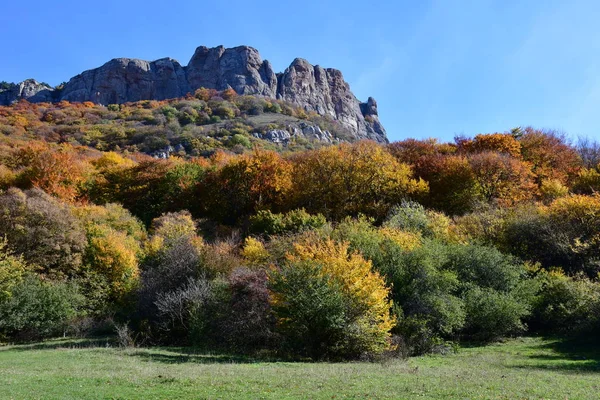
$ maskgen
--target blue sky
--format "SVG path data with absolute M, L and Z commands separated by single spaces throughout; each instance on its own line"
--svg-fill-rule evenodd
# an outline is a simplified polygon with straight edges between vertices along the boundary
M 132 57 L 150 60 L 169 56 L 186 65 L 197 46 L 233 46 L 245 44 L 255 47 L 280 72 L 296 57 L 304 57 L 314 64 L 341 69 L 356 95 L 364 101 L 371 95 L 378 101 L 380 116 L 391 140 L 434 137 L 449 141 L 455 136 L 508 130 L 513 127 L 529 125 L 566 131 L 572 137 L 583 135 L 600 139 L 600 2 L 596 0 L 504 0 L 320 1 L 306 0 L 302 2 L 272 1 L 124 1 L 104 0 L 99 2 L 30 0 L 26 1 L 5 1 L 0 8 L 0 36 L 1 44 L 0 80 L 17 82 L 31 77 L 55 85 L 86 69 L 94 68 L 115 57 Z

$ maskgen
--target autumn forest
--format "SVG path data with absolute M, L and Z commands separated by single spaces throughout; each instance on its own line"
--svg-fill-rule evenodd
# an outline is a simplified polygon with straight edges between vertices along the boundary
M 91 103 L 18 103 L 0 108 L 0 342 L 19 342 L 66 335 L 83 336 L 115 332 L 123 343 L 149 346 L 159 344 L 191 345 L 237 353 L 267 353 L 289 358 L 348 359 L 386 355 L 408 356 L 442 351 L 464 341 L 489 342 L 518 335 L 539 333 L 573 337 L 597 335 L 600 330 L 600 144 L 586 139 L 575 140 L 560 132 L 523 127 L 457 138 L 452 142 L 410 139 L 386 144 L 355 140 L 336 122 L 276 100 L 201 89 L 186 98 L 102 106 Z M 264 138 L 267 131 L 305 122 L 331 132 L 330 141 L 300 137 L 279 144 Z

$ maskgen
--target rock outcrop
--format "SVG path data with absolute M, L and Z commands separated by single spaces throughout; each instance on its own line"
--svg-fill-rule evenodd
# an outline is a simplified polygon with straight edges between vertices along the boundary
M 202 46 L 197 48 L 186 69 L 189 85 L 194 90 L 201 87 L 223 90 L 233 88 L 238 94 L 259 95 L 270 97 L 275 97 L 277 88 L 277 78 L 269 62 L 262 60 L 257 50 L 251 47 L 243 46 L 227 49 L 221 46 L 212 49 Z
M 47 85 L 42 83 L 40 83 L 33 79 L 28 79 L 17 84 L 9 84 L 4 89 L 0 89 L 0 105 L 6 105 L 19 100 L 24 99 L 33 102 L 50 102 L 54 100 L 54 89 Z
M 327 143 L 335 143 L 340 142 L 328 130 L 322 130 L 318 125 L 311 125 L 304 122 L 301 122 L 296 124 L 291 124 L 285 127 L 285 129 L 277 129 L 269 130 L 264 133 L 254 133 L 253 136 L 257 138 L 270 141 L 279 144 L 287 144 L 293 139 L 302 138 L 312 140 L 316 140 Z
M 90 101 L 101 104 L 112 104 L 151 99 L 160 100 L 179 97 L 191 91 L 187 81 L 185 70 L 177 61 L 167 58 L 161 59 L 151 62 L 136 59 L 118 58 L 110 61 L 99 68 L 86 71 L 70 80 L 64 87 L 61 94 L 61 100 L 77 102 Z
M 377 103 L 370 97 L 366 103 L 362 103 L 354 96 L 339 70 L 314 66 L 304 59 L 298 58 L 282 73 L 276 74 L 268 61 L 261 58 L 257 50 L 246 45 L 227 49 L 222 46 L 211 48 L 202 46 L 197 48 L 188 65 L 184 67 L 175 60 L 166 57 L 152 62 L 135 59 L 122 58 L 114 59 L 98 68 L 86 71 L 74 77 L 59 92 L 29 79 L 8 89 L 0 90 L 0 103 L 5 105 L 22 98 L 34 102 L 63 100 L 80 102 L 89 101 L 105 105 L 143 100 L 161 100 L 185 96 L 201 87 L 224 90 L 232 87 L 238 94 L 263 96 L 285 101 L 312 112 L 331 117 L 355 135 L 357 139 L 366 138 L 382 142 L 387 141 L 386 133 L 378 118 Z

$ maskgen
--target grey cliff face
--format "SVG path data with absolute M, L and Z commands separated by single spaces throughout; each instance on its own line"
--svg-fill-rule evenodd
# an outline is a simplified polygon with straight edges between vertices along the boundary
M 186 69 L 189 84 L 194 90 L 201 87 L 223 90 L 230 88 L 234 89 L 238 94 L 251 95 L 260 95 L 268 97 L 275 97 L 277 84 L 277 78 L 271 67 L 270 62 L 262 60 L 257 50 L 251 47 L 243 46 L 227 49 L 222 46 L 210 49 L 201 45 L 195 52 Z
M 99 68 L 86 71 L 70 80 L 62 90 L 61 99 L 75 102 L 90 101 L 101 104 L 109 104 L 152 99 L 161 100 L 178 97 L 191 91 L 188 85 L 184 68 L 175 60 L 165 58 L 151 62 L 135 59 L 119 58 L 110 61 Z
M 0 105 L 7 104 L 23 99 L 33 102 L 48 102 L 53 101 L 53 90 L 50 86 L 40 83 L 33 79 L 28 79 L 18 84 L 12 84 L 4 90 L 0 89 Z
M 281 99 L 301 107 L 309 111 L 314 111 L 321 115 L 328 115 L 350 130 L 356 133 L 358 138 L 365 138 L 380 141 L 386 141 L 386 133 L 378 118 L 376 102 L 371 98 L 370 108 L 363 106 L 352 93 L 348 84 L 339 70 L 329 68 L 325 69 L 319 66 L 314 66 L 304 59 L 297 58 L 292 63 L 279 77 L 277 98 Z M 367 110 L 370 114 L 365 114 L 362 110 Z
M 186 67 L 181 66 L 176 60 L 165 58 L 151 62 L 135 59 L 122 58 L 114 59 L 98 68 L 86 71 L 72 78 L 60 92 L 32 80 L 28 80 L 5 90 L 0 90 L 0 104 L 9 104 L 22 98 L 35 102 L 66 100 L 76 102 L 89 101 L 105 105 L 143 100 L 160 100 L 181 97 L 202 87 L 223 90 L 231 88 L 241 95 L 255 95 L 284 100 L 308 111 L 331 117 L 353 133 L 357 139 L 370 139 L 387 143 L 386 133 L 378 118 L 377 104 L 372 97 L 365 104 L 356 99 L 340 71 L 311 65 L 308 61 L 298 58 L 282 73 L 276 74 L 268 60 L 262 60 L 257 50 L 246 45 L 227 49 L 222 46 L 211 48 L 202 46 L 197 49 Z

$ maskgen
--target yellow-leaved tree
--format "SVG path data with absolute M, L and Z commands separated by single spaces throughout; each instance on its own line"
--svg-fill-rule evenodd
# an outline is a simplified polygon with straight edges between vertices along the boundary
M 106 293 L 94 293 L 99 303 L 104 296 L 116 301 L 121 301 L 137 286 L 139 278 L 139 263 L 143 256 L 142 243 L 146 238 L 146 233 L 142 224 L 125 209 L 121 206 L 116 204 L 109 204 L 105 206 L 98 206 L 92 205 L 75 208 L 74 211 L 84 226 L 88 243 L 84 259 L 87 266 L 88 279 L 90 286 L 94 280 L 106 289 Z
M 0 302 L 10 298 L 12 288 L 17 284 L 22 281 L 26 271 L 26 265 L 22 257 L 14 256 L 7 248 L 7 241 L 3 237 L 0 241 Z
M 383 277 L 373 270 L 371 262 L 364 259 L 360 254 L 350 252 L 348 243 L 337 243 L 331 239 L 323 240 L 309 240 L 295 244 L 284 263 L 271 271 L 269 278 L 273 309 L 277 318 L 277 327 L 286 339 L 289 346 L 314 358 L 335 357 L 354 357 L 365 353 L 378 354 L 390 348 L 390 331 L 396 322 L 391 313 L 392 302 L 389 298 L 390 292 L 384 281 Z
M 297 155 L 293 159 L 294 168 L 292 178 L 294 187 L 293 191 L 297 207 L 304 208 L 311 213 L 321 213 L 327 217 L 339 220 L 349 215 L 354 216 L 361 214 L 383 219 L 392 206 L 405 198 L 422 197 L 428 190 L 427 183 L 419 179 L 413 179 L 411 167 L 400 162 L 383 147 L 373 142 L 362 141 L 357 143 L 326 147 Z
M 88 229 L 89 245 L 87 251 L 87 258 L 96 273 L 98 273 L 106 279 L 110 289 L 110 294 L 113 299 L 120 300 L 135 287 L 138 281 L 139 273 L 139 265 L 137 255 L 141 249 L 135 239 L 122 232 L 117 231 L 109 227 L 101 225 L 96 225 Z

